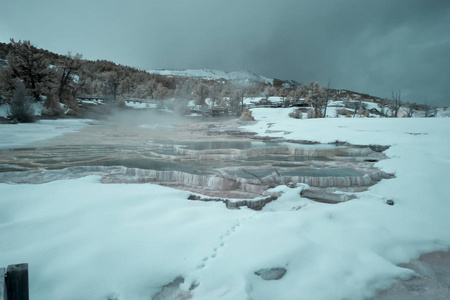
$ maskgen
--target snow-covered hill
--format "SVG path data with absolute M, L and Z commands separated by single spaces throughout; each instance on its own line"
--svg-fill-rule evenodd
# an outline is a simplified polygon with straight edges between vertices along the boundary
M 255 74 L 249 71 L 239 71 L 227 72 L 219 70 L 199 69 L 177 70 L 168 70 L 165 69 L 161 70 L 147 70 L 151 74 L 155 74 L 167 76 L 192 77 L 191 78 L 210 80 L 218 80 L 223 79 L 228 81 L 254 83 L 273 84 L 273 79 L 268 78 L 260 75 Z

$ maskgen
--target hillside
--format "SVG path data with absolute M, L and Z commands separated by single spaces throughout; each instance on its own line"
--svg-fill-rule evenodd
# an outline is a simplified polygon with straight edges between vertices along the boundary
M 249 83 L 253 84 L 257 83 L 262 84 L 268 84 L 273 85 L 274 80 L 260 75 L 255 74 L 249 71 L 239 71 L 227 72 L 219 70 L 199 69 L 177 70 L 165 70 L 148 70 L 147 72 L 151 74 L 156 74 L 171 77 L 185 77 L 206 80 L 224 80 L 233 82 L 238 83 Z
M 310 119 L 328 116 L 327 106 L 334 101 L 344 101 L 345 110 L 340 111 L 343 116 L 362 115 L 399 116 L 401 107 L 405 111 L 402 115 L 413 116 L 415 111 L 432 111 L 434 107 L 405 102 L 400 96 L 400 91 L 392 95 L 392 99 L 383 99 L 363 93 L 342 89 L 331 89 L 314 82 L 300 84 L 293 80 L 283 80 L 261 76 L 248 71 L 238 71 L 228 72 L 217 70 L 200 69 L 176 70 L 151 70 L 145 71 L 103 60 L 92 61 L 83 59 L 81 54 L 59 55 L 43 49 L 38 49 L 28 41 L 12 41 L 8 44 L 0 43 L 0 103 L 11 104 L 18 80 L 23 82 L 26 90 L 35 102 L 44 102 L 42 116 L 58 117 L 64 114 L 77 115 L 80 109 L 80 98 L 94 96 L 100 99 L 108 99 L 124 105 L 124 99 L 137 99 L 141 101 L 158 100 L 156 101 L 173 100 L 172 107 L 175 111 L 186 113 L 190 111 L 185 107 L 189 101 L 194 101 L 196 105 L 204 106 L 208 104 L 225 107 L 229 111 L 239 115 L 245 107 L 244 99 L 260 96 L 262 103 L 271 97 L 279 97 L 281 103 L 276 107 L 302 106 Z M 370 110 L 369 105 L 362 103 L 367 102 L 377 104 L 378 113 Z M 425 116 L 433 115 L 425 112 Z

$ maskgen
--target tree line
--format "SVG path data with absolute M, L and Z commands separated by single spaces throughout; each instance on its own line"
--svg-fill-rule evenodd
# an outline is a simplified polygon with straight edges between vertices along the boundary
M 257 83 L 237 84 L 223 79 L 219 80 L 208 80 L 185 77 L 151 74 L 145 71 L 104 60 L 91 61 L 83 59 L 82 54 L 75 54 L 59 55 L 46 50 L 36 48 L 30 41 L 16 41 L 12 38 L 8 44 L 0 43 L 0 97 L 0 102 L 13 103 L 27 103 L 16 99 L 21 95 L 32 101 L 44 101 L 44 115 L 57 116 L 62 114 L 62 107 L 66 108 L 68 113 L 77 115 L 79 108 L 76 97 L 81 94 L 94 95 L 110 95 L 116 102 L 125 97 L 132 98 L 165 100 L 170 98 L 177 100 L 176 110 L 181 113 L 186 112 L 186 105 L 188 100 L 194 100 L 199 105 L 205 105 L 208 98 L 212 105 L 227 106 L 239 115 L 244 110 L 244 98 L 258 96 L 267 98 L 273 96 L 281 97 L 285 107 L 302 99 L 310 108 L 308 113 L 309 117 L 319 118 L 326 116 L 328 104 L 332 100 L 343 99 L 342 91 L 330 89 L 330 84 L 321 86 L 316 82 L 304 84 L 287 85 L 281 80 L 274 79 L 273 84 Z M 393 99 L 376 99 L 392 111 L 397 111 L 402 104 L 399 93 L 393 93 Z M 354 112 L 360 112 L 364 107 L 362 102 L 354 101 Z M 14 91 L 21 89 L 15 96 Z M 344 95 L 349 97 L 350 92 Z
M 163 100 L 168 98 L 196 100 L 196 104 L 203 105 L 208 97 L 217 105 L 224 105 L 224 99 L 232 99 L 233 105 L 237 110 L 245 95 L 258 94 L 263 88 L 256 85 L 235 87 L 227 81 L 202 80 L 184 77 L 173 77 L 149 73 L 145 71 L 104 60 L 91 61 L 83 59 L 81 54 L 75 54 L 59 55 L 33 46 L 30 41 L 16 41 L 12 38 L 9 44 L 0 43 L 0 57 L 2 63 L 0 67 L 0 102 L 12 104 L 14 92 L 22 83 L 31 101 L 44 101 L 45 109 L 44 113 L 48 115 L 57 115 L 62 113 L 61 104 L 68 108 L 71 114 L 75 114 L 79 111 L 76 96 L 81 94 L 94 95 L 110 95 L 115 101 L 120 97 Z

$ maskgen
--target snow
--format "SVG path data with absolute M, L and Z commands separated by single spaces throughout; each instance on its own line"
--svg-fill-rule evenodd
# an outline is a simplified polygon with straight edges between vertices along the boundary
M 4 105 L 0 105 L 0 117 L 6 118 L 9 114 L 9 105 L 7 104 L 2 104 Z
M 30 263 L 30 294 L 37 299 L 107 299 L 107 295 L 117 295 L 118 299 L 149 299 L 178 276 L 186 278 L 181 288 L 187 291 L 192 285 L 199 284 L 192 292 L 192 299 L 359 299 L 372 296 L 376 289 L 388 287 L 395 279 L 411 277 L 413 271 L 395 266 L 430 251 L 445 249 L 450 246 L 448 177 L 450 168 L 450 118 L 408 118 L 402 119 L 338 118 L 299 120 L 287 117 L 292 108 L 278 109 L 259 108 L 251 110 L 256 120 L 243 128 L 261 135 L 324 142 L 345 141 L 356 144 L 392 145 L 385 153 L 389 158 L 376 164 L 382 171 L 395 173 L 395 178 L 382 181 L 359 195 L 358 199 L 335 205 L 319 203 L 298 197 L 303 185 L 293 189 L 281 186 L 275 189 L 284 193 L 279 199 L 268 204 L 262 211 L 225 209 L 223 203 L 187 201 L 189 193 L 151 184 L 101 184 L 97 175 L 72 180 L 64 179 L 42 184 L 0 184 L 0 266 L 22 262 Z M 86 121 L 58 120 L 31 124 L 3 125 L 0 134 L 1 148 L 24 145 L 34 140 L 51 138 L 87 126 Z M 288 271 L 280 280 L 265 281 L 255 274 L 259 269 L 284 268 Z M 384 203 L 389 199 L 396 201 L 392 207 Z
M 444 107 L 442 108 L 438 108 L 436 112 L 436 117 L 450 117 L 450 108 L 448 107 Z
M 151 74 L 157 74 L 167 76 L 177 76 L 184 77 L 199 78 L 207 80 L 218 80 L 222 79 L 234 81 L 253 81 L 273 84 L 273 79 L 267 78 L 263 76 L 254 74 L 248 71 L 241 71 L 227 72 L 219 70 L 197 69 L 190 69 L 186 70 L 148 70 L 147 72 Z
M 155 103 L 148 103 L 132 101 L 126 101 L 126 106 L 129 107 L 136 109 L 149 109 L 147 108 L 155 109 L 157 108 L 157 104 Z
M 327 111 L 327 118 L 345 117 L 346 116 L 338 115 L 338 111 L 343 108 L 345 108 L 345 102 L 349 102 L 350 103 L 355 102 L 351 100 L 349 101 L 336 100 L 336 101 L 331 100 L 328 102 Z M 365 101 L 357 101 L 358 103 L 365 104 L 367 110 L 371 110 L 374 109 L 378 111 L 380 111 L 380 107 L 379 107 L 378 103 L 371 102 Z M 381 117 L 379 115 L 370 113 L 370 117 L 374 117 L 377 118 Z M 362 115 L 356 114 L 355 117 L 363 117 Z M 353 112 L 353 109 L 349 108 L 346 109 L 350 111 L 351 112 Z M 353 115 L 353 113 L 350 114 Z
M 96 99 L 92 99 L 94 100 L 82 100 L 82 103 L 85 104 L 97 105 L 101 105 L 105 103 L 104 102 L 103 100 Z
M 33 115 L 37 116 L 41 116 L 43 108 L 44 108 L 44 102 L 42 101 L 40 102 L 36 102 L 32 103 L 32 107 L 34 111 L 34 113 Z M 1 104 L 0 107 L 0 117 L 7 118 L 9 114 L 9 104 Z
M 276 96 L 272 96 L 270 97 L 252 97 L 244 98 L 244 104 L 248 106 L 250 106 L 255 103 L 259 103 L 260 101 L 264 99 L 273 104 L 282 103 L 284 98 Z
M 88 125 L 93 120 L 67 119 L 60 119 L 58 120 L 41 120 L 35 123 L 4 124 L 0 125 L 1 130 L 0 133 L 0 150 L 5 149 L 25 146 L 39 141 L 46 140 L 68 133 L 79 130 Z
M 42 112 L 44 108 L 44 101 L 39 101 L 41 102 L 37 102 L 33 103 L 34 115 L 37 116 L 41 116 L 42 114 Z

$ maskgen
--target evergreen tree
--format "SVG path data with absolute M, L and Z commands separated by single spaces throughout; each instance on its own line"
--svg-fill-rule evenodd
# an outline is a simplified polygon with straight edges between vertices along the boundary
M 16 87 L 13 93 L 11 104 L 10 103 L 9 115 L 8 117 L 12 120 L 16 120 L 19 122 L 34 122 L 34 116 L 33 118 L 34 111 L 30 97 L 22 81 L 17 81 Z
M 314 111 L 314 118 L 318 118 L 322 116 L 322 110 L 324 103 L 325 100 L 327 96 L 326 93 L 326 89 L 325 87 L 321 88 L 317 82 L 311 82 L 310 84 L 309 82 L 307 89 L 308 89 L 308 93 L 306 97 L 306 99 L 307 103 L 311 105 Z
M 30 41 L 16 42 L 11 38 L 11 51 L 7 58 L 10 75 L 15 78 L 20 78 L 23 82 L 26 88 L 31 92 L 33 97 L 36 101 L 40 99 L 40 95 L 48 95 L 52 89 L 52 85 L 56 80 L 56 73 L 55 69 L 49 67 L 49 59 L 41 52 L 31 45 Z

